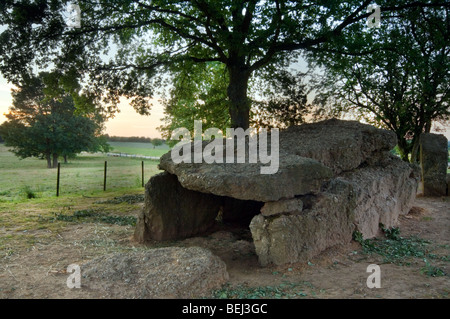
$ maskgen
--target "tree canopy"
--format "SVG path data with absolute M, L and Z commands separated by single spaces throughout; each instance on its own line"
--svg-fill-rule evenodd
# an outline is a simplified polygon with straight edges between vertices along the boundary
M 0 36 L 0 71 L 12 82 L 18 81 L 22 74 L 29 73 L 31 66 L 52 67 L 75 74 L 82 80 L 84 92 L 89 96 L 103 97 L 106 112 L 113 113 L 121 96 L 132 98 L 131 104 L 143 115 L 149 112 L 151 96 L 168 87 L 192 63 L 201 64 L 205 70 L 208 62 L 219 62 L 225 67 L 228 79 L 226 94 L 231 126 L 247 128 L 249 124 L 251 102 L 247 93 L 250 78 L 269 66 L 284 68 L 297 59 L 299 52 L 316 48 L 322 44 L 341 36 L 343 31 L 353 26 L 361 27 L 369 15 L 367 8 L 372 1 L 293 1 L 271 0 L 264 1 L 248 0 L 197 0 L 193 1 L 175 0 L 112 0 L 78 1 L 81 11 L 81 28 L 68 28 L 63 15 L 70 0 L 55 1 L 51 0 L 4 0 L 0 6 L 0 24 L 7 26 Z M 388 0 L 378 0 L 382 12 L 399 12 L 410 7 L 432 7 L 445 5 L 445 1 L 430 0 L 408 2 Z
M 390 23 L 381 23 L 381 27 L 364 33 L 356 29 L 344 37 L 344 41 L 329 41 L 321 50 L 309 53 L 311 62 L 325 67 L 325 73 L 321 78 L 316 102 L 327 115 L 335 116 L 344 113 L 352 113 L 370 123 L 394 131 L 397 136 L 400 155 L 405 160 L 415 162 L 418 158 L 419 139 L 422 132 L 430 132 L 432 121 L 438 120 L 445 121 L 450 119 L 449 99 L 450 95 L 450 43 L 449 38 L 450 32 L 449 7 L 445 8 L 413 8 L 403 11 L 401 15 L 392 16 Z

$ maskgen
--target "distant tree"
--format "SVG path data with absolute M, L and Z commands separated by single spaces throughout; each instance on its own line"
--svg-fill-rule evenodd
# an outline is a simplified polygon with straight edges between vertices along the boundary
M 153 148 L 154 148 L 163 144 L 163 140 L 157 138 L 153 138 L 151 142 L 153 146 Z
M 330 41 L 318 51 L 310 53 L 310 60 L 326 69 L 319 85 L 319 93 L 316 97 L 316 105 L 321 105 L 317 112 L 319 116 L 336 116 L 351 114 L 372 124 L 392 131 L 397 135 L 399 153 L 403 160 L 414 162 L 418 160 L 419 139 L 422 132 L 430 132 L 433 121 L 446 121 L 450 119 L 449 101 L 450 97 L 450 27 L 449 12 L 448 8 L 411 8 L 403 12 L 401 16 L 384 16 L 380 27 L 366 30 L 354 28 L 349 30 L 345 37 L 339 42 Z
M 41 73 L 39 77 L 30 77 L 17 89 L 13 91 L 13 103 L 6 117 L 9 119 L 0 126 L 0 134 L 5 141 L 5 145 L 12 147 L 11 151 L 21 158 L 34 157 L 47 159 L 47 168 L 57 167 L 59 156 L 63 156 L 65 159 L 83 151 L 108 151 L 108 146 L 104 138 L 98 138 L 102 129 L 102 118 L 93 114 L 80 114 L 75 105 L 73 96 L 64 92 L 55 80 L 54 74 Z
M 133 136 L 129 137 L 119 136 L 109 136 L 107 133 L 104 137 L 107 141 L 114 142 L 132 142 L 147 143 L 151 143 L 152 139 L 147 137 L 143 137 Z
M 0 143 L 4 143 L 4 141 L 0 135 Z

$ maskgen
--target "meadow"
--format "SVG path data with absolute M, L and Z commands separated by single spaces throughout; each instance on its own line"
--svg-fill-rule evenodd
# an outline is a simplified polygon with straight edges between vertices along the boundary
M 69 159 L 67 163 L 61 163 L 60 196 L 78 195 L 83 196 L 90 196 L 99 192 L 103 192 L 104 164 L 107 160 L 107 191 L 131 190 L 142 189 L 141 164 L 142 159 L 136 158 L 113 157 L 102 154 L 95 154 L 83 153 L 73 159 Z M 0 144 L 0 202 L 19 201 L 30 197 L 43 198 L 56 196 L 56 185 L 57 169 L 46 169 L 46 161 L 35 158 L 20 159 L 10 152 L 4 144 Z M 153 145 L 146 143 L 111 142 L 115 152 L 122 152 L 152 156 L 160 156 L 168 151 L 168 147 L 164 145 L 153 149 Z M 159 172 L 157 168 L 158 161 L 145 159 L 144 164 L 144 181 L 147 182 L 150 177 Z
M 128 142 L 108 142 L 108 144 L 112 146 L 113 150 L 110 152 L 117 153 L 123 153 L 139 155 L 148 156 L 159 157 L 166 153 L 170 148 L 165 144 L 158 146 L 154 146 L 150 143 Z

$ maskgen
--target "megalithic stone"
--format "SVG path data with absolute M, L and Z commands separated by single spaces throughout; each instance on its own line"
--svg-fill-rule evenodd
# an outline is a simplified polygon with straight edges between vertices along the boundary
M 448 142 L 446 137 L 441 134 L 425 133 L 421 135 L 420 142 L 420 154 L 421 176 L 423 187 L 423 196 L 446 196 L 446 179 L 448 160 Z
M 138 218 L 134 236 L 135 240 L 142 243 L 154 240 L 162 241 L 167 240 L 176 240 L 191 237 L 204 232 L 213 225 L 221 204 L 221 198 L 210 194 L 206 194 L 189 190 L 182 187 L 178 181 L 177 176 L 164 172 L 153 176 L 146 185 L 145 204 Z

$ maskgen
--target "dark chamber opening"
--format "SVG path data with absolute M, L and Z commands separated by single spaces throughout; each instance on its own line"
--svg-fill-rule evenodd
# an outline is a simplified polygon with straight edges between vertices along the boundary
M 255 201 L 249 200 L 241 200 L 229 197 L 222 197 L 222 204 L 218 215 L 216 219 L 217 223 L 222 227 L 236 234 L 240 234 L 244 237 L 251 237 L 249 225 L 254 216 L 259 215 L 264 202 Z

